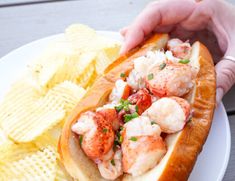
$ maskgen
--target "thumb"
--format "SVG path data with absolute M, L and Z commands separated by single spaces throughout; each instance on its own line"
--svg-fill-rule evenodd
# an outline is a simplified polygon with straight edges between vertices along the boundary
M 221 60 L 221 61 L 217 63 L 215 68 L 216 70 L 217 76 L 216 74 L 217 84 L 217 93 L 216 98 L 217 104 L 221 101 L 223 97 L 233 85 L 235 82 L 235 61 L 224 59 Z

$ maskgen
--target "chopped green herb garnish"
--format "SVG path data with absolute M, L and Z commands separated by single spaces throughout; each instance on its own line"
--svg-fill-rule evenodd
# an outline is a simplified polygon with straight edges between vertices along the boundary
M 114 167 L 115 166 L 115 162 L 112 158 L 111 163 Z
M 124 104 L 125 100 L 124 99 L 120 99 L 119 103 L 120 102 L 122 104 Z
M 105 133 L 108 131 L 107 127 L 106 129 L 105 127 L 102 131 Z
M 117 140 L 119 145 L 120 144 L 121 144 L 123 140 L 123 138 L 118 130 L 116 133 Z
M 125 114 L 124 117 L 124 121 L 125 123 L 139 116 L 137 112 L 135 112 L 131 114 Z
M 121 73 L 120 76 L 120 77 L 124 78 L 126 76 L 125 73 Z
M 126 111 L 129 111 L 129 105 L 125 105 L 124 107 L 123 105 L 123 109 Z
M 184 60 L 180 60 L 179 63 L 186 64 L 190 62 L 190 60 L 186 59 L 182 59 Z
M 79 142 L 81 146 L 83 139 L 83 135 L 80 135 L 79 138 Z
M 139 108 L 136 104 L 135 109 L 138 114 Z
M 115 140 L 114 143 L 115 147 L 117 145 L 119 145 L 119 141 L 117 140 Z
M 162 70 L 166 67 L 166 63 L 162 63 L 161 65 L 160 63 L 159 69 Z
M 151 120 L 151 125 L 158 124 L 156 122 L 152 121 Z
M 148 80 L 152 80 L 154 77 L 153 73 L 152 73 L 148 75 Z
M 132 137 L 128 140 L 135 141 L 137 141 L 137 138 L 136 137 Z
M 118 142 L 119 140 L 120 145 L 123 141 L 123 138 L 124 137 L 120 136 Z
M 117 105 L 119 106 L 115 106 L 116 111 L 119 112 L 123 109 L 123 106 L 121 105 Z
M 121 132 L 123 130 L 123 126 L 120 126 L 119 130 L 120 129 Z
M 129 105 L 130 103 L 130 101 L 122 99 L 121 98 L 120 103 L 124 105 Z
M 128 100 L 125 100 L 121 99 L 120 101 L 120 105 L 116 106 L 115 105 L 115 109 L 119 112 L 123 109 L 126 111 L 129 111 L 129 107 L 130 103 Z

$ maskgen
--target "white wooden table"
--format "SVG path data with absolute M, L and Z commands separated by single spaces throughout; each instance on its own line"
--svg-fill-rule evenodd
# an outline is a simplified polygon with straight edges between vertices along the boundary
M 117 31 L 124 26 L 129 24 L 150 0 L 81 0 L 73 1 L 75 0 L 66 1 L 38 0 L 0 0 L 0 58 L 14 49 L 32 41 L 54 34 L 61 33 L 69 25 L 73 23 L 81 23 L 86 24 L 98 30 L 108 30 Z M 234 144 L 235 136 L 235 86 L 224 98 L 224 104 L 229 117 L 231 129 L 232 143 L 230 159 L 226 173 L 223 180 L 226 181 L 231 181 L 235 180 L 235 142 Z M 235 0 L 230 0 L 230 2 L 235 2 Z

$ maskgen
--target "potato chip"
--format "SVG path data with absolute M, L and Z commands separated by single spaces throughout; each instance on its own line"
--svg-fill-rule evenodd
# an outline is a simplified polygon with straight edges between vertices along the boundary
M 41 96 L 41 91 L 31 85 L 31 83 L 24 79 L 18 81 L 14 84 L 13 84 L 8 92 L 5 96 L 0 106 L 0 122 L 6 119 L 13 114 L 21 107 L 21 108 L 27 106 L 31 104 Z
M 16 161 L 11 161 L 3 163 L 0 163 L 0 178 L 3 180 L 54 180 L 56 176 L 56 154 L 54 150 L 49 147 L 42 150 L 37 151 L 29 155 L 23 156 L 25 157 Z
M 50 130 L 38 137 L 34 142 L 37 147 L 41 149 L 47 147 L 47 146 L 51 146 L 56 152 L 57 150 L 57 148 L 59 139 L 59 135 L 57 136 L 52 134 L 52 131 L 54 131 L 54 128 Z M 60 127 L 59 131 L 63 130 Z
M 90 80 L 91 75 L 93 79 L 94 78 L 97 78 L 95 77 L 96 73 L 95 66 L 95 62 L 96 54 L 93 52 L 89 52 L 91 53 L 85 53 L 80 55 L 79 60 L 76 65 L 72 65 L 76 68 L 77 71 L 76 78 L 75 84 L 76 83 L 81 86 L 85 88 L 87 84 Z M 68 72 L 68 69 L 67 70 Z
M 120 50 L 120 44 L 114 44 L 114 45 L 109 47 L 105 47 L 100 51 L 103 52 L 104 52 L 106 56 L 109 61 L 108 60 L 108 64 L 105 65 L 104 63 L 105 68 L 106 67 L 111 63 L 118 58 Z
M 8 141 L 8 142 L 2 145 L 0 145 L 0 164 L 3 163 L 7 162 L 14 161 L 24 158 L 24 156 L 30 155 L 31 154 L 38 150 L 38 149 L 33 143 L 17 144 L 13 142 Z
M 96 72 L 99 74 L 103 74 L 103 72 L 107 66 L 108 65 L 112 62 L 106 55 L 104 51 L 100 51 L 97 55 L 96 59 L 96 63 L 95 68 L 96 66 Z
M 77 50 L 83 51 L 87 49 L 93 41 L 97 34 L 96 33 L 94 30 L 85 25 L 79 24 L 75 24 L 70 26 L 65 30 L 65 36 L 68 41 L 72 44 L 75 49 L 75 46 Z
M 44 132 L 49 129 L 55 125 L 63 119 L 65 115 L 65 110 L 64 112 L 63 105 L 58 104 L 57 100 L 53 100 L 52 98 L 47 98 L 49 99 L 42 98 L 35 103 L 27 106 L 21 107 L 19 106 L 17 111 L 9 115 L 1 122 L 4 132 L 12 139 L 17 142 L 28 142 L 33 140 Z
M 0 127 L 0 147 L 5 144 L 11 143 L 12 141 L 8 139 L 6 135 L 2 129 Z
M 47 89 L 51 88 L 57 84 L 67 80 L 75 81 L 77 72 L 75 64 L 78 62 L 79 54 L 75 53 L 67 54 L 68 53 L 63 53 L 59 52 L 61 53 L 49 54 L 48 56 L 44 56 L 43 60 L 48 60 L 44 62 L 42 62 L 42 61 L 33 65 L 31 65 L 29 69 L 31 74 L 30 76 L 32 76 L 37 83 L 41 86 Z
M 44 99 L 47 100 L 52 99 L 57 102 L 57 104 L 61 105 L 63 108 L 67 113 L 71 111 L 77 104 L 79 100 L 83 97 L 86 91 L 81 87 L 69 81 L 66 81 L 59 84 L 49 91 L 47 95 L 46 95 Z
M 114 55 L 113 51 L 117 53 L 115 54 L 118 55 L 118 53 L 121 43 L 119 41 L 102 36 L 98 35 L 94 38 L 96 39 L 93 39 L 92 43 L 89 44 L 89 48 L 88 50 L 96 51 L 100 51 L 101 50 L 105 52 L 110 59 L 114 59 L 115 58 L 111 56 Z
M 90 76 L 87 82 L 85 83 L 84 84 L 84 89 L 85 87 L 87 91 L 88 90 L 96 80 L 98 77 L 98 73 L 97 75 L 96 71 L 93 71 L 93 72 Z
M 38 67 L 41 67 L 39 68 L 36 67 L 33 71 L 34 76 L 36 81 L 37 81 L 40 86 L 46 87 L 48 83 L 55 75 L 62 66 L 63 68 L 64 63 L 63 59 L 55 59 L 58 57 L 53 57 L 50 59 L 54 59 L 53 61 L 48 58 L 51 61 L 49 61 L 45 64 L 38 64 Z
M 33 140 L 44 132 L 48 130 L 54 126 L 58 123 L 65 117 L 66 113 L 72 110 L 80 99 L 85 94 L 85 90 L 77 85 L 67 81 L 56 86 L 52 89 L 43 97 L 31 104 L 27 106 L 22 107 L 21 108 L 19 104 L 18 110 L 7 116 L 2 121 L 2 126 L 7 135 L 11 138 L 17 142 L 28 142 Z

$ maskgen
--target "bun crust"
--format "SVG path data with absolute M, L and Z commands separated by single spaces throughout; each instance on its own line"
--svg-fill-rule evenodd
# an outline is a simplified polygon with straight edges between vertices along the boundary
M 197 41 L 195 46 L 198 50 L 198 55 L 196 57 L 200 67 L 195 84 L 195 88 L 188 96 L 191 101 L 191 105 L 193 109 L 193 114 L 191 119 L 180 133 L 169 136 L 165 141 L 172 145 L 170 151 L 160 163 L 161 164 L 147 173 L 140 177 L 134 178 L 129 175 L 125 175 L 117 180 L 141 180 L 180 181 L 187 180 L 197 159 L 198 154 L 200 153 L 208 135 L 211 126 L 215 105 L 215 94 L 216 90 L 215 73 L 213 61 L 209 52 L 205 46 L 198 42 Z M 89 110 L 93 110 L 107 102 L 109 94 L 114 86 L 115 81 L 120 77 L 120 73 L 129 73 L 133 67 L 132 60 L 145 54 L 149 50 L 164 48 L 168 40 L 168 34 L 155 34 L 140 46 L 130 52 L 126 55 L 119 58 L 106 69 L 104 75 L 97 80 L 76 107 L 64 125 L 58 148 L 63 163 L 69 174 L 73 177 L 80 180 L 105 180 L 101 176 L 95 163 L 85 156 L 85 155 L 81 149 L 76 135 L 71 130 L 72 125 L 76 122 L 81 113 Z

